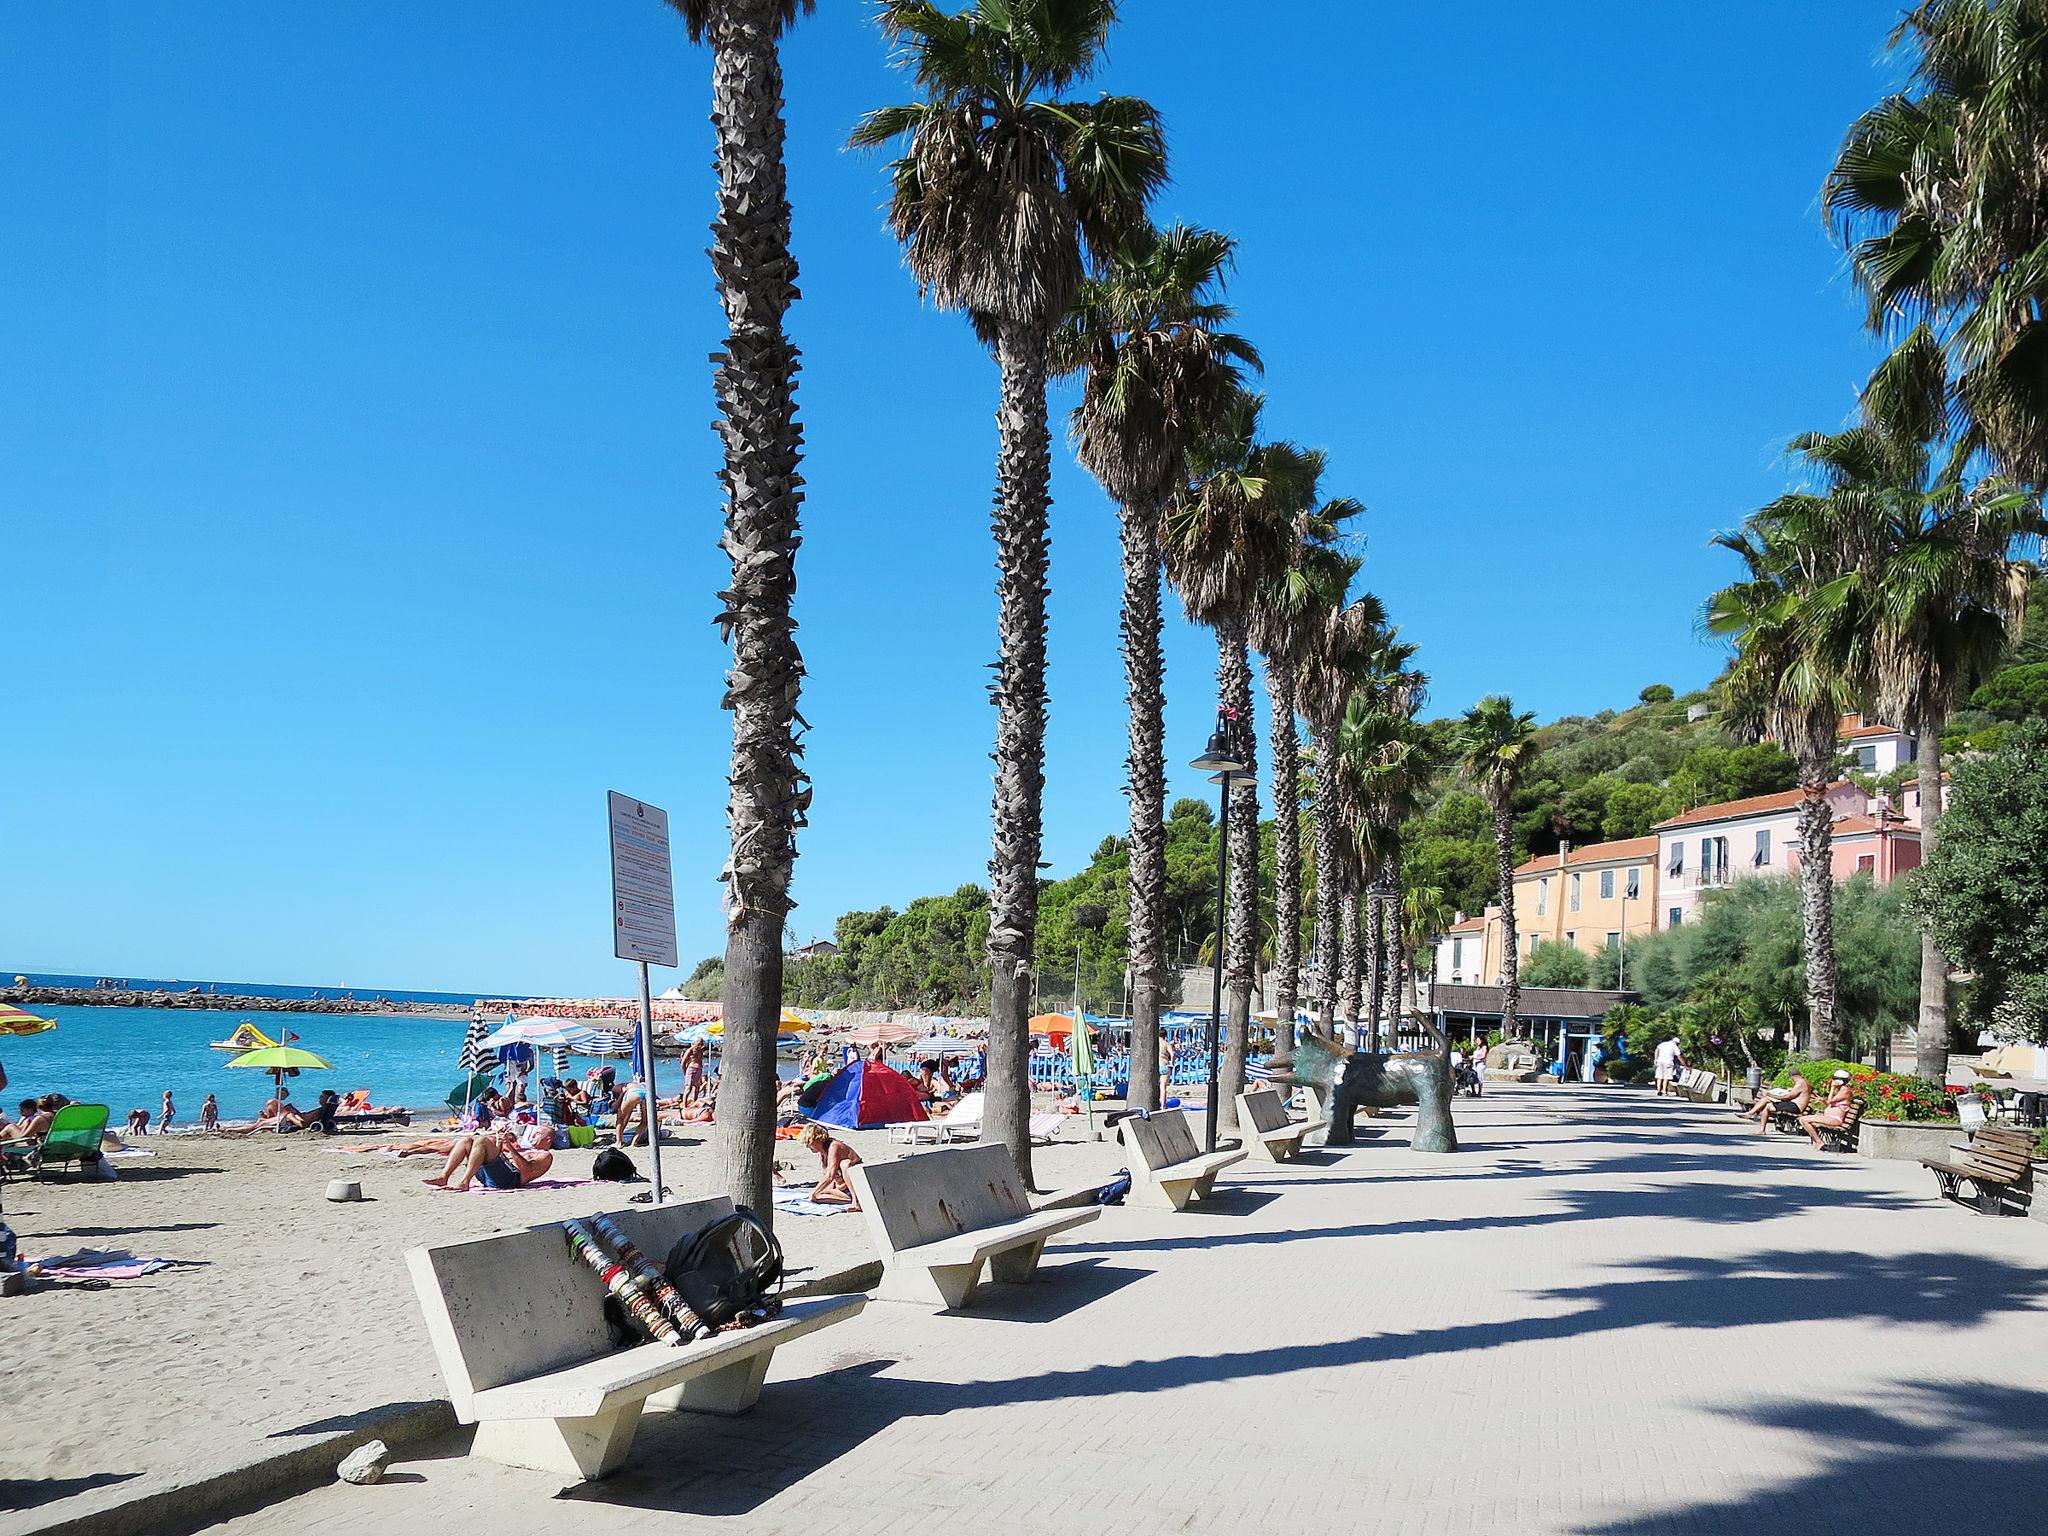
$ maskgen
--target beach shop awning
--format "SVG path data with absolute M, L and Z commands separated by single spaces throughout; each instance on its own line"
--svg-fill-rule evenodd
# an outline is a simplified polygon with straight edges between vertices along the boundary
M 57 1027 L 55 1020 L 37 1016 L 15 1006 L 0 1004 L 0 1035 L 12 1035 L 17 1036 L 37 1034 Z

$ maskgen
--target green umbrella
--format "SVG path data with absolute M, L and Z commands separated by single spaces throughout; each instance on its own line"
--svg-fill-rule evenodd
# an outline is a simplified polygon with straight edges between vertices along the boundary
M 481 1095 L 494 1086 L 495 1068 L 488 1071 L 481 1071 L 473 1074 L 450 1092 L 445 1101 L 452 1110 L 465 1110 L 472 1099 Z
M 310 1051 L 291 1046 L 279 1045 L 255 1049 L 237 1056 L 226 1064 L 231 1068 L 256 1068 L 270 1071 L 273 1075 L 278 1095 L 282 1097 L 286 1072 L 304 1069 L 331 1070 L 330 1063 Z
M 1073 1028 L 1069 1044 L 1070 1056 L 1077 1093 L 1085 1104 L 1091 1135 L 1093 1128 L 1093 1078 L 1095 1067 L 1091 1035 L 1082 1010 L 1076 1007 Z

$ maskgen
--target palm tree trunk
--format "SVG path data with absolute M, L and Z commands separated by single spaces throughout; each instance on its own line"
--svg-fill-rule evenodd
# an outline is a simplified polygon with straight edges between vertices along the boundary
M 992 524 L 998 552 L 999 650 L 991 692 L 997 711 L 988 953 L 991 976 L 991 1021 L 982 1139 L 1007 1146 L 1027 1187 L 1031 1183 L 1028 1058 L 1042 814 L 1050 449 L 1046 397 L 1046 340 L 1042 329 L 1006 321 L 996 342 L 1000 371 L 998 488 Z
M 1825 797 L 1832 762 L 1804 765 L 1800 819 L 1801 859 L 1800 883 L 1802 902 L 1807 1001 L 1812 1036 L 1834 1059 L 1850 1059 L 1851 1045 L 1839 1023 L 1837 1005 L 1837 969 L 1833 934 L 1832 811 Z
M 1379 940 L 1379 911 L 1382 897 L 1376 880 L 1364 889 L 1362 897 L 1362 1014 L 1358 1020 L 1361 1026 L 1360 1041 L 1362 1048 L 1371 1049 L 1376 1039 L 1376 1022 L 1379 1016 L 1384 983 L 1382 950 Z
M 1397 886 L 1389 890 L 1383 902 L 1382 923 L 1384 966 L 1387 976 L 1379 1031 L 1387 1041 L 1389 1050 L 1399 1050 L 1398 1029 L 1405 998 L 1405 956 L 1400 933 L 1401 906 Z
M 1294 1020 L 1300 989 L 1300 921 L 1301 877 L 1299 741 L 1296 728 L 1294 675 L 1289 667 L 1268 661 L 1266 676 L 1271 708 L 1271 742 L 1273 757 L 1273 797 L 1276 821 L 1275 889 L 1275 972 L 1276 1048 L 1281 1051 L 1291 1050 L 1294 1042 Z
M 1316 773 L 1313 815 L 1315 862 L 1314 948 L 1316 960 L 1316 986 L 1314 1004 L 1320 1033 L 1334 1037 L 1339 988 L 1341 854 L 1336 788 L 1334 778 L 1334 732 L 1324 720 L 1316 725 Z
M 1952 1046 L 1947 989 L 1950 964 L 1923 920 L 1921 935 L 1921 972 L 1915 1067 L 1915 1074 L 1939 1084 L 1945 1081 Z M 1943 800 L 1940 736 L 1945 724 L 1944 712 L 1931 707 L 1923 709 L 1919 726 L 1917 770 L 1921 825 L 1920 844 L 1923 866 L 1934 852 Z
M 1503 799 L 1493 805 L 1499 897 L 1502 910 L 1502 992 L 1503 1040 L 1516 1038 L 1520 995 L 1518 941 L 1515 918 L 1513 879 L 1513 838 L 1509 804 Z
M 796 295 L 784 158 L 783 85 L 774 5 L 766 0 L 733 0 L 712 8 L 706 33 L 714 53 L 712 117 L 716 132 L 719 193 L 710 254 L 730 332 L 724 350 L 713 357 L 727 503 L 723 547 L 733 566 L 719 621 L 734 649 L 723 703 L 734 716 L 728 819 L 731 849 L 725 873 L 728 931 L 723 996 L 726 1021 L 713 1187 L 771 1220 L 777 1047 L 783 981 L 783 935 L 795 842 L 811 796 L 800 763 L 798 699 L 804 669 L 791 614 L 799 533 L 801 429 L 796 421 L 794 387 L 799 353 L 784 334 L 784 315 Z
M 1394 939 L 1396 946 L 1396 978 L 1395 1005 L 1389 1029 L 1389 1049 L 1399 1050 L 1399 1029 L 1413 995 L 1411 949 L 1406 936 L 1401 930 L 1403 925 L 1398 915 L 1394 927 Z
M 1360 891 L 1355 880 L 1347 878 L 1342 888 L 1340 928 L 1340 990 L 1339 1011 L 1342 1017 L 1350 1021 L 1355 1031 L 1360 1021 L 1361 1009 L 1361 959 Z
M 1242 1086 L 1255 966 L 1259 885 L 1258 804 L 1252 707 L 1252 680 L 1245 626 L 1240 620 L 1219 625 L 1219 696 L 1238 722 L 1237 742 L 1247 773 L 1232 780 L 1226 831 L 1229 841 L 1230 876 L 1226 925 L 1225 976 L 1228 1008 L 1219 1069 L 1218 1130 L 1236 1128 L 1236 1097 Z
M 1149 1110 L 1158 1106 L 1159 1019 L 1165 976 L 1163 923 L 1166 876 L 1164 816 L 1165 796 L 1162 627 L 1157 509 L 1127 506 L 1121 508 L 1123 579 L 1122 631 L 1129 716 L 1127 787 L 1130 803 L 1129 888 L 1127 960 L 1132 976 L 1132 1029 L 1128 1105 Z

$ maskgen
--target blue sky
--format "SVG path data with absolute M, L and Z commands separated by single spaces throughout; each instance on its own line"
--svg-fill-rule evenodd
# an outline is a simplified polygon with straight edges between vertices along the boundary
M 712 595 L 723 573 L 707 356 L 722 334 L 704 247 L 712 205 L 707 59 L 659 2 L 139 6 L 76 0 L 0 13 L 0 126 L 12 206 L 0 244 L 0 513 L 6 524 L 8 752 L 0 756 L 0 963 L 33 968 L 365 985 L 625 992 L 631 972 L 610 956 L 603 794 L 614 786 L 671 811 L 684 962 L 717 951 L 726 721 Z M 1718 668 L 1693 620 L 1726 567 L 1705 541 L 1782 487 L 1785 437 L 1842 420 L 1873 355 L 1814 197 L 1843 127 L 1886 86 L 1890 4 L 1858 3 L 1293 8 L 1283 29 L 1221 4 L 1130 0 L 1101 87 L 1149 96 L 1165 114 L 1174 169 L 1158 215 L 1231 229 L 1242 243 L 1233 301 L 1268 362 L 1269 430 L 1330 451 L 1331 487 L 1367 503 L 1368 580 L 1421 651 L 1437 713 L 1502 689 L 1544 716 L 1624 705 L 1653 680 L 1696 687 Z M 800 602 L 816 802 L 799 869 L 797 935 L 828 933 L 837 914 L 986 878 L 994 369 L 959 318 L 923 308 L 881 223 L 882 164 L 838 147 L 862 109 L 906 96 L 862 5 L 828 0 L 786 45 L 808 481 Z M 1057 456 L 1046 858 L 1064 874 L 1124 820 L 1115 519 L 1097 487 Z M 1177 619 L 1168 647 L 1175 760 L 1197 751 L 1213 714 L 1212 646 Z

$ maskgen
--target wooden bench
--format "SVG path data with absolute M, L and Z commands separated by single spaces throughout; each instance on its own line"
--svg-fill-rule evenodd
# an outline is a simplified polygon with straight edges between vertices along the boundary
M 1327 1120 L 1292 1121 L 1283 1097 L 1276 1091 L 1269 1088 L 1238 1094 L 1240 1132 L 1243 1146 L 1251 1157 L 1274 1163 L 1285 1161 L 1298 1155 L 1308 1135 L 1327 1128 Z
M 996 1282 L 1019 1283 L 1031 1280 L 1048 1237 L 1098 1219 L 1100 1206 L 1034 1211 L 1013 1159 L 1002 1145 L 993 1143 L 917 1154 L 886 1163 L 862 1162 L 849 1173 L 884 1269 L 878 1297 L 957 1309 L 970 1305 L 986 1262 Z
M 571 1252 L 564 1227 L 558 1223 L 411 1250 L 405 1255 L 433 1348 L 459 1422 L 477 1424 L 472 1454 L 509 1465 L 592 1479 L 604 1477 L 623 1464 L 644 1407 L 736 1415 L 755 1405 L 775 1347 L 857 1314 L 867 1302 L 862 1295 L 789 1301 L 776 1319 L 679 1346 L 652 1342 L 615 1350 L 602 1312 L 605 1289 L 597 1275 Z M 734 1209 L 729 1198 L 718 1198 L 605 1213 L 658 1266 L 678 1240 Z
M 1973 1132 L 1968 1143 L 1950 1148 L 1955 1157 L 1919 1160 L 1936 1175 L 1940 1194 L 1982 1214 L 1998 1215 L 2009 1206 L 2023 1212 L 2030 1203 L 2034 1136 L 2026 1130 L 1986 1125 Z
M 1119 1122 L 1119 1134 L 1131 1157 L 1129 1202 L 1134 1205 L 1183 1211 L 1192 1199 L 1210 1197 L 1218 1172 L 1247 1158 L 1245 1149 L 1205 1154 L 1198 1151 L 1189 1114 L 1183 1109 L 1140 1117 L 1133 1116 Z
M 1857 1097 L 1849 1105 L 1842 1124 L 1838 1126 L 1816 1125 L 1813 1130 L 1821 1139 L 1824 1150 L 1839 1152 L 1853 1152 L 1857 1150 L 1860 1124 L 1864 1114 L 1864 1103 Z M 1817 1114 L 1823 1111 L 1818 1107 L 1810 1107 L 1807 1114 Z

